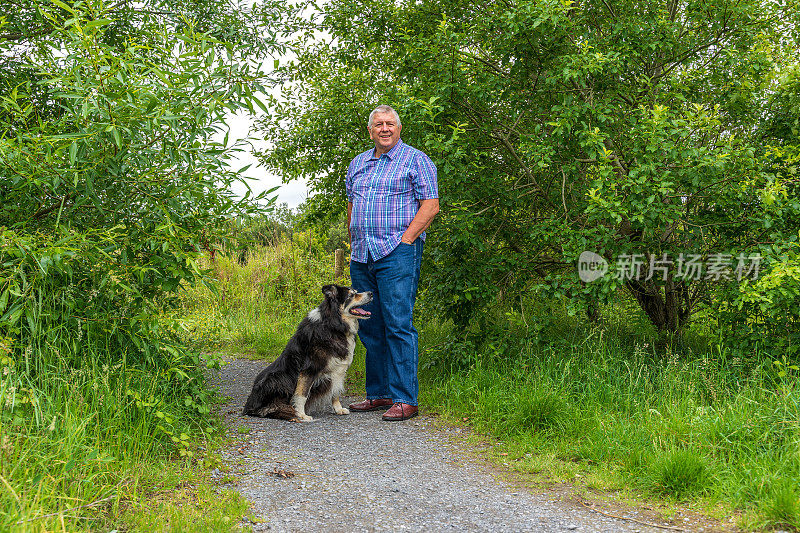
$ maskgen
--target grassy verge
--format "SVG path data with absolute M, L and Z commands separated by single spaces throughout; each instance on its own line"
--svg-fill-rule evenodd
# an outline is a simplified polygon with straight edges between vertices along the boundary
M 646 338 L 629 335 L 621 325 L 608 324 L 601 330 L 578 325 L 554 308 L 532 316 L 550 316 L 548 325 L 531 338 L 510 330 L 514 320 L 494 324 L 496 337 L 474 341 L 455 339 L 451 326 L 429 323 L 421 345 L 429 348 L 423 356 L 423 401 L 453 419 L 468 418 L 472 426 L 505 442 L 503 459 L 513 471 L 536 474 L 537 479 L 550 482 L 572 482 L 591 490 L 622 491 L 623 496 L 692 507 L 717 518 L 735 517 L 744 528 L 797 527 L 800 523 L 798 439 L 800 432 L 800 395 L 795 374 L 780 375 L 769 360 L 761 366 L 749 366 L 729 356 L 724 348 L 707 352 L 655 350 Z
M 423 295 L 417 325 L 421 333 L 421 402 L 450 420 L 468 421 L 476 430 L 501 440 L 508 468 L 544 482 L 571 482 L 586 490 L 613 491 L 626 498 L 690 507 L 717 518 L 733 517 L 745 528 L 800 527 L 800 398 L 797 373 L 785 364 L 774 364 L 781 354 L 757 354 L 748 362 L 731 356 L 726 347 L 698 337 L 679 348 L 657 345 L 655 337 L 635 309 L 606 309 L 602 327 L 589 327 L 567 314 L 559 302 L 530 302 L 502 309 L 466 331 L 427 317 L 436 317 L 435 310 L 426 309 Z M 245 267 L 221 257 L 212 267 L 221 283 L 219 295 L 200 287 L 185 294 L 186 339 L 201 339 L 202 346 L 273 356 L 281 350 L 301 317 L 320 300 L 319 286 L 332 281 L 332 262 L 288 244 L 252 252 Z M 359 380 L 364 365 L 360 357 L 351 368 L 352 378 Z
M 121 521 L 132 531 L 149 532 L 153 531 L 200 532 L 239 531 L 243 529 L 242 519 L 248 520 L 249 503 L 234 489 L 220 484 L 211 478 L 205 469 L 178 467 L 174 464 L 150 466 L 161 467 L 160 471 L 152 471 L 141 480 L 140 487 L 142 496 L 120 511 Z
M 92 252 L 98 251 L 82 241 L 52 249 L 32 239 L 16 238 L 0 248 L 0 460 L 0 531 L 63 531 L 136 529 L 137 513 L 147 514 L 157 493 L 162 503 L 178 493 L 164 489 L 182 483 L 190 483 L 196 498 L 203 499 L 212 485 L 202 481 L 202 471 L 216 462 L 212 450 L 222 439 L 221 423 L 210 411 L 214 396 L 206 387 L 200 355 L 176 339 L 170 321 L 158 313 L 166 305 L 159 300 L 159 291 L 137 292 L 125 275 L 138 279 L 130 270 L 110 271 Z M 230 498 L 214 498 L 211 507 L 240 520 L 239 504 Z M 201 529 L 212 514 L 196 513 L 191 529 Z M 164 520 L 158 530 L 176 530 L 163 512 Z
M 170 373 L 190 371 L 178 366 L 153 372 L 123 366 L 88 365 L 81 369 L 67 368 L 47 372 L 47 382 L 34 381 L 17 369 L 10 358 L 4 357 L 2 368 L 4 378 L 0 385 L 0 400 L 4 406 L 0 420 L 0 481 L 4 486 L 0 493 L 0 531 L 70 531 L 124 528 L 136 531 L 196 531 L 218 523 L 215 513 L 238 523 L 246 506 L 236 494 L 212 497 L 213 483 L 202 473 L 218 462 L 212 449 L 220 443 L 221 431 L 219 421 L 212 418 L 187 416 L 197 399 L 178 387 L 170 387 Z M 183 505 L 187 494 L 193 494 L 192 502 L 202 502 L 203 512 L 190 513 L 191 506 Z M 173 508 L 172 514 L 163 510 L 164 506 Z M 176 391 L 173 396 L 164 390 Z

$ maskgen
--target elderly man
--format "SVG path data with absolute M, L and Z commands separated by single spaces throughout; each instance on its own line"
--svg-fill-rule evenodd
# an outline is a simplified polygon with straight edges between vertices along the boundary
M 348 219 L 351 247 L 350 273 L 353 287 L 359 291 L 372 291 L 371 318 L 361 323 L 359 335 L 366 349 L 366 400 L 349 406 L 352 411 L 366 411 L 389 408 L 383 416 L 383 420 L 394 421 L 405 420 L 418 415 L 417 400 L 418 333 L 411 322 L 418 284 L 425 231 L 439 210 L 436 168 L 428 156 L 399 140 L 402 127 L 398 114 L 389 106 L 381 105 L 369 115 L 368 130 L 375 147 L 353 158 L 347 173 Z

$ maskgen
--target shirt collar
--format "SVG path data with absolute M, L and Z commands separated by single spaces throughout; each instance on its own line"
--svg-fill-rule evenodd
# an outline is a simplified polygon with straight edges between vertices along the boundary
M 404 145 L 403 140 L 399 139 L 396 145 L 391 149 L 384 154 L 391 160 L 393 160 L 401 149 L 401 145 Z M 374 148 L 370 151 L 370 160 L 375 160 L 380 159 L 375 157 L 375 153 Z

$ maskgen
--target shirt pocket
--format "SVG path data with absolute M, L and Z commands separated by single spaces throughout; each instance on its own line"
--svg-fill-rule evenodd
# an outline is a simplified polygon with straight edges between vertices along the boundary
M 367 197 L 371 187 L 369 175 L 366 172 L 362 171 L 354 175 L 352 181 L 351 190 L 354 197 L 359 198 L 363 198 Z

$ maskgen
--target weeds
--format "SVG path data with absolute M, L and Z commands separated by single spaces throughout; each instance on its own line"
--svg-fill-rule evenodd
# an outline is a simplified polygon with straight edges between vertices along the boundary
M 206 388 L 200 354 L 186 349 L 163 324 L 159 312 L 165 304 L 143 293 L 127 276 L 136 277 L 135 268 L 106 271 L 95 267 L 96 246 L 79 235 L 69 235 L 60 240 L 55 252 L 49 237 L 23 237 L 5 231 L 6 247 L 0 249 L 0 295 L 13 295 L 0 319 L 0 485 L 0 531 L 15 531 L 63 529 L 74 530 L 102 529 L 119 522 L 121 509 L 138 502 L 137 487 L 144 469 L 156 464 L 158 473 L 178 457 L 186 461 L 179 468 L 190 469 L 200 446 L 207 447 L 219 431 L 218 422 L 209 414 L 213 395 Z

